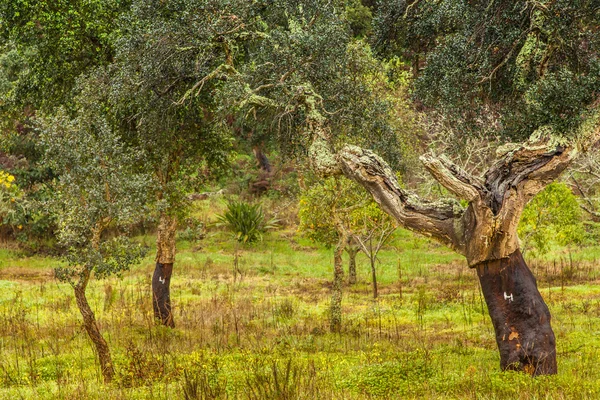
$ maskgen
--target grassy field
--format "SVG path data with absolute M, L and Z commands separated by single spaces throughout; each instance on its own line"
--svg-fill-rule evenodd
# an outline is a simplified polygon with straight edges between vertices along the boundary
M 150 279 L 153 269 L 152 256 L 120 278 L 92 282 L 87 294 L 111 349 L 118 376 L 115 383 L 104 386 L 92 347 L 82 327 L 70 286 L 54 281 L 51 269 L 61 262 L 50 258 L 24 256 L 15 250 L 0 249 L 0 399 L 372 399 L 439 398 L 483 399 L 600 399 L 600 269 L 597 265 L 600 248 L 588 248 L 571 253 L 558 249 L 545 260 L 529 260 L 541 291 L 552 312 L 559 353 L 559 375 L 532 379 L 522 373 L 501 373 L 492 327 L 475 275 L 460 257 L 436 244 L 401 230 L 383 253 L 378 268 L 381 297 L 376 301 L 372 298 L 366 257 L 359 255 L 359 284 L 344 287 L 342 334 L 328 333 L 328 312 L 333 253 L 298 237 L 294 231 L 281 231 L 267 235 L 262 243 L 241 249 L 236 263 L 235 247 L 230 234 L 218 230 L 199 242 L 180 241 L 172 285 L 176 329 L 157 327 L 152 319 Z M 151 236 L 139 238 L 151 245 Z

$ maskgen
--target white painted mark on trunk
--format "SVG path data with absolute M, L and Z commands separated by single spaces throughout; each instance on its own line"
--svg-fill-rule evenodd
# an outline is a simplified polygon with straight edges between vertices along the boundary
M 166 280 L 165 278 L 159 277 L 159 281 L 163 284 L 165 284 Z
M 504 298 L 505 300 L 509 300 L 509 302 L 512 302 L 514 300 L 512 292 L 509 296 L 505 291 L 504 293 Z

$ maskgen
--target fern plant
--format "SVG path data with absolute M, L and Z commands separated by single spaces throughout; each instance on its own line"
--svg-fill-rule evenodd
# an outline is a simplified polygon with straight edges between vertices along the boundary
M 277 220 L 273 219 L 266 221 L 262 208 L 259 204 L 252 204 L 242 201 L 230 201 L 224 214 L 217 216 L 219 223 L 224 225 L 234 232 L 238 242 L 245 243 L 253 243 L 262 240 L 262 234 L 266 231 L 276 226 Z

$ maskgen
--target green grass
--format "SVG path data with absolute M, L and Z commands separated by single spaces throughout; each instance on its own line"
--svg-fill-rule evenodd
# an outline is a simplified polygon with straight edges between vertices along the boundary
M 119 278 L 91 282 L 88 295 L 103 332 L 111 347 L 117 373 L 116 383 L 103 385 L 91 344 L 82 328 L 70 286 L 54 281 L 51 270 L 60 261 L 41 257 L 23 257 L 15 250 L 0 250 L 0 399 L 161 399 L 184 398 L 275 399 L 401 399 L 408 398 L 545 399 L 600 398 L 600 289 L 595 255 L 600 249 L 585 248 L 569 256 L 557 250 L 548 260 L 530 260 L 541 291 L 551 310 L 559 355 L 559 375 L 532 379 L 521 373 L 500 372 L 493 330 L 474 272 L 468 269 L 463 259 L 445 248 L 401 229 L 381 255 L 378 270 L 381 297 L 376 302 L 371 298 L 370 275 L 366 257 L 358 256 L 359 284 L 344 288 L 342 334 L 328 333 L 327 311 L 329 303 L 332 251 L 315 245 L 288 230 L 266 234 L 263 243 L 240 247 L 239 268 L 234 270 L 235 243 L 228 232 L 213 230 L 199 243 L 179 242 L 172 286 L 176 328 L 171 330 L 155 325 L 152 317 L 150 280 L 153 269 L 152 253 L 139 265 Z M 154 239 L 150 236 L 139 238 L 150 245 Z

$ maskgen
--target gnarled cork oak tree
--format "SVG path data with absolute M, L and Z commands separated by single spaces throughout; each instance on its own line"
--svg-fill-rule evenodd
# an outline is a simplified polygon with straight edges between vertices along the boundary
M 555 336 L 552 330 L 550 312 L 537 288 L 536 281 L 521 255 L 517 227 L 522 211 L 529 200 L 560 175 L 579 152 L 585 151 L 588 144 L 597 142 L 600 135 L 599 121 L 595 118 L 585 124 L 577 142 L 563 143 L 539 133 L 523 144 L 509 144 L 498 149 L 496 161 L 481 178 L 469 175 L 446 157 L 422 156 L 421 161 L 437 181 L 460 199 L 469 203 L 465 208 L 455 199 L 433 202 L 422 199 L 400 187 L 393 172 L 384 160 L 371 151 L 354 146 L 346 146 L 336 153 L 329 152 L 323 130 L 315 130 L 315 143 L 310 152 L 314 166 L 326 174 L 342 173 L 360 184 L 371 193 L 377 203 L 401 225 L 416 232 L 433 238 L 465 256 L 469 266 L 477 272 L 495 331 L 502 369 L 520 370 L 535 375 L 557 373 Z

